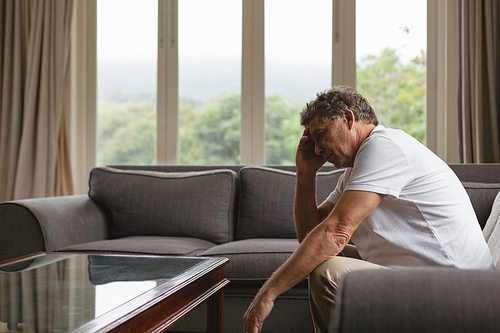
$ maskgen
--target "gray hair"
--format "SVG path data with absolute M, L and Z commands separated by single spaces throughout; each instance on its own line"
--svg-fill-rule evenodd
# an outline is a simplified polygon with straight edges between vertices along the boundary
M 356 92 L 354 88 L 347 86 L 333 86 L 333 87 L 323 92 L 318 93 L 316 99 L 307 104 L 301 112 L 300 114 L 302 126 L 308 126 L 312 119 L 318 114 L 325 120 L 335 121 L 342 115 L 344 111 L 351 110 L 354 114 L 357 120 L 361 120 L 373 124 L 377 126 L 379 123 L 374 111 L 365 98 Z

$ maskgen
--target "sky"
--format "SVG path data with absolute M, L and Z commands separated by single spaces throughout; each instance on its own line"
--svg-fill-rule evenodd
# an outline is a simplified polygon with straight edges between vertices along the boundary
M 265 23 L 267 31 L 266 38 L 266 56 L 269 60 L 299 64 L 306 62 L 329 63 L 331 55 L 331 0 L 267 0 L 265 10 L 266 14 Z M 419 54 L 421 49 L 426 49 L 426 0 L 356 0 L 356 56 L 358 61 L 368 54 L 379 54 L 386 47 L 396 48 L 404 62 Z M 241 1 L 233 0 L 179 0 L 179 56 L 188 59 L 202 56 L 206 59 L 241 59 Z M 139 61 L 156 61 L 157 39 L 157 0 L 98 0 L 98 60 L 118 62 Z
M 409 60 L 420 54 L 420 50 L 426 50 L 427 33 L 426 24 L 426 0 L 356 0 L 356 25 L 357 34 L 356 38 L 357 60 L 358 61 L 368 54 L 380 54 L 385 47 L 389 46 L 398 50 L 401 58 L 404 62 Z

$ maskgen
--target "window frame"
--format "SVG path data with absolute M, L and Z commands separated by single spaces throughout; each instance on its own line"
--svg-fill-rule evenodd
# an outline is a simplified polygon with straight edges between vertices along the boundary
M 172 165 L 177 164 L 179 147 L 178 138 L 178 106 L 179 102 L 178 89 L 178 31 L 177 27 L 178 21 L 178 0 L 158 0 L 158 41 L 157 108 L 157 164 L 163 164 Z

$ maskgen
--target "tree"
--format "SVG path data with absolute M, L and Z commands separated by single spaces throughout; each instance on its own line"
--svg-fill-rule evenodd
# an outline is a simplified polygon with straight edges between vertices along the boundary
M 180 164 L 240 164 L 239 150 L 240 138 L 240 121 L 241 117 L 240 94 L 233 93 L 213 101 L 202 110 L 196 110 L 198 106 L 195 101 L 183 101 L 180 111 L 180 121 L 179 132 L 181 149 L 180 156 Z M 266 164 L 294 164 L 297 143 L 302 131 L 298 114 L 304 105 L 303 101 L 286 99 L 276 93 L 268 97 L 266 101 Z
M 424 143 L 425 137 L 425 52 L 406 64 L 402 64 L 395 50 L 385 49 L 379 56 L 371 55 L 366 57 L 358 64 L 357 81 L 357 90 L 368 99 L 378 116 L 380 123 L 388 127 L 402 129 Z M 230 93 L 214 99 L 208 103 L 192 99 L 181 99 L 179 110 L 179 143 L 181 164 L 240 164 L 241 106 L 241 98 L 239 93 Z M 98 122 L 98 164 L 154 164 L 156 159 L 156 111 L 151 93 L 140 96 L 125 93 L 112 100 L 99 100 L 100 111 Z M 266 164 L 294 164 L 297 144 L 303 130 L 300 124 L 299 113 L 305 104 L 306 100 L 286 98 L 278 94 L 272 94 L 266 98 L 265 131 L 266 138 L 265 143 Z
M 179 125 L 179 130 L 178 134 L 179 138 L 179 156 L 180 164 L 196 164 L 199 157 L 201 148 L 199 144 L 196 135 L 195 121 L 201 112 L 199 109 L 199 104 L 196 100 L 190 99 L 181 99 L 179 106 L 179 117 L 178 121 Z
M 200 113 L 193 110 L 189 110 L 188 106 L 184 107 L 182 118 L 183 122 L 180 127 L 180 138 L 181 146 L 184 150 L 181 151 L 181 162 L 188 164 L 240 164 L 240 115 L 241 111 L 240 95 L 236 93 L 230 93 L 210 103 Z
M 98 121 L 98 165 L 121 164 L 138 164 L 143 165 L 156 163 L 156 110 L 153 104 L 140 104 L 120 103 L 113 101 L 100 101 L 100 111 Z
M 420 56 L 415 58 L 406 65 L 402 64 L 395 50 L 387 48 L 378 56 L 370 55 L 364 58 L 358 66 L 357 73 L 357 89 L 359 93 L 365 96 L 374 109 L 381 124 L 388 127 L 401 129 L 425 144 L 425 124 L 426 102 L 425 98 L 426 90 L 425 80 L 426 72 L 426 56 L 423 52 Z
M 266 138 L 265 142 L 266 164 L 275 165 L 294 165 L 297 144 L 303 130 L 300 125 L 299 113 L 305 104 L 303 101 L 299 100 L 286 99 L 278 94 L 272 94 L 266 98 Z

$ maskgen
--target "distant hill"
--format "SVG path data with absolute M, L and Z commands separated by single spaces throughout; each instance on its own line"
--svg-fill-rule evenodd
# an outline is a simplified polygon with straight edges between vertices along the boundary
M 213 62 L 209 64 L 189 63 L 181 63 L 179 70 L 180 83 L 179 88 L 181 97 L 188 97 L 198 99 L 205 99 L 221 93 L 241 91 L 241 71 L 239 63 L 231 63 Z M 156 90 L 156 63 L 121 63 L 99 62 L 98 67 L 98 94 L 100 98 L 106 98 L 115 95 L 121 95 L 129 93 L 151 96 Z M 266 76 L 266 94 L 277 93 L 283 96 L 292 98 L 313 99 L 316 92 L 330 88 L 330 68 L 323 68 L 310 64 L 292 68 L 278 64 L 268 64 Z

